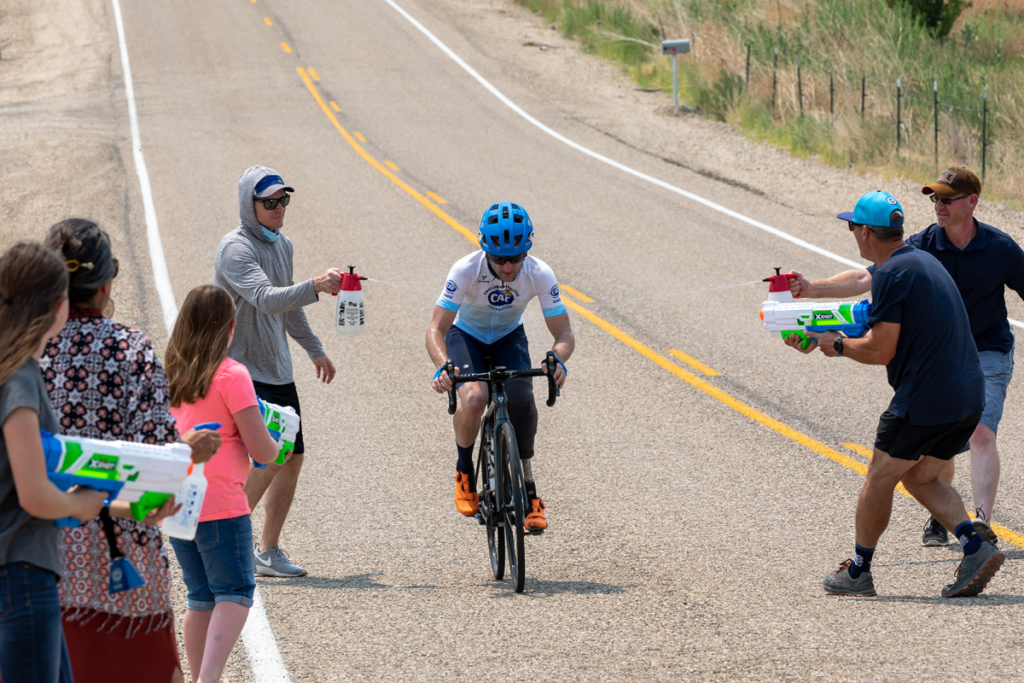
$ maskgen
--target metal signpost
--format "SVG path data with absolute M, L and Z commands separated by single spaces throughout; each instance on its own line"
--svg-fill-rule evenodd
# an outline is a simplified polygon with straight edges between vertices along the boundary
M 690 39 L 680 39 L 678 40 L 667 40 L 661 41 L 662 50 L 662 54 L 671 54 L 673 59 L 672 61 L 673 67 L 673 91 L 675 108 L 679 108 L 678 90 L 677 55 L 690 52 Z

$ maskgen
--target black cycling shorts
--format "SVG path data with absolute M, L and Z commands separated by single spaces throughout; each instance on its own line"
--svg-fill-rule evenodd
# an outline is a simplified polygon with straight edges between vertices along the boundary
M 980 420 L 981 412 L 971 415 L 957 422 L 934 425 L 912 425 L 905 419 L 886 411 L 880 418 L 876 435 L 875 447 L 893 458 L 917 462 L 923 454 L 942 460 L 949 460 L 959 453 L 973 433 Z
M 269 384 L 253 381 L 256 395 L 263 400 L 281 406 L 287 406 L 293 408 L 300 417 L 300 427 L 295 442 L 294 454 L 304 454 L 303 424 L 301 418 L 301 410 L 295 382 L 282 385 Z

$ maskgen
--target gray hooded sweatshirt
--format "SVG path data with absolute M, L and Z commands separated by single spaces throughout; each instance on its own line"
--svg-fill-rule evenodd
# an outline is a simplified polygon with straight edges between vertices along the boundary
M 313 332 L 301 307 L 318 301 L 312 278 L 295 285 L 293 281 L 293 244 L 281 230 L 278 239 L 272 243 L 265 239 L 253 207 L 255 185 L 267 175 L 279 175 L 275 170 L 255 165 L 242 173 L 237 184 L 241 225 L 222 239 L 215 258 L 215 284 L 227 290 L 233 297 L 237 310 L 234 338 L 227 355 L 246 366 L 254 381 L 274 385 L 288 384 L 294 381 L 292 364 L 286 334 L 291 336 L 313 359 L 326 355 L 319 340 Z

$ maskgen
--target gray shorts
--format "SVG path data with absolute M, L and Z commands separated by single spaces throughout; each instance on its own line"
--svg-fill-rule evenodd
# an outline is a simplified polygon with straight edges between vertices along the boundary
M 979 424 L 984 425 L 996 433 L 1002 417 L 1008 386 L 1012 378 L 1014 363 L 1014 349 L 1007 353 L 992 350 L 979 352 L 979 357 L 985 378 L 985 391 L 986 403 Z M 960 453 L 966 452 L 969 448 L 969 443 Z

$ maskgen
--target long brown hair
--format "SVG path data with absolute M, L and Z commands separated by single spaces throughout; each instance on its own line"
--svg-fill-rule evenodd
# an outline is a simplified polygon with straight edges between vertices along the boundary
M 56 320 L 57 305 L 67 296 L 69 276 L 64 262 L 52 251 L 37 243 L 21 242 L 8 249 L 0 258 L 0 385 L 31 357 L 43 340 L 44 335 Z
M 49 230 L 45 242 L 46 246 L 63 256 L 70 274 L 68 293 L 70 303 L 79 304 L 91 300 L 102 286 L 114 278 L 118 272 L 118 260 L 113 258 L 109 236 L 92 221 L 79 218 L 69 218 L 53 225 Z
M 191 404 L 207 395 L 214 375 L 226 356 L 232 323 L 235 317 L 235 304 L 226 290 L 214 285 L 201 285 L 189 292 L 181 308 L 166 350 L 165 370 L 169 380 L 171 406 L 177 408 L 183 403 Z

